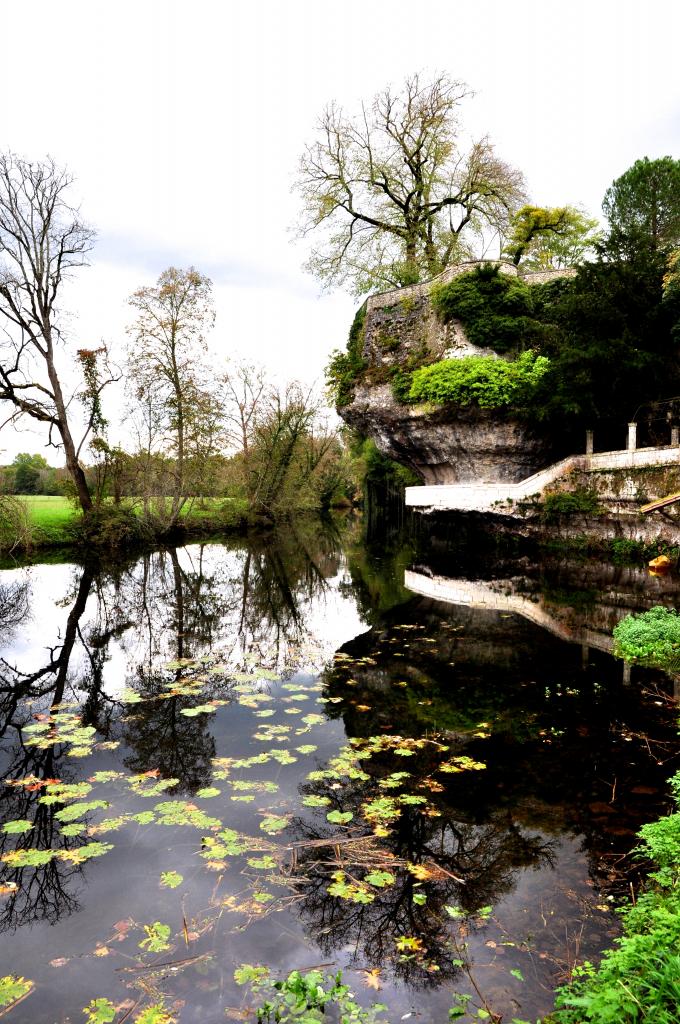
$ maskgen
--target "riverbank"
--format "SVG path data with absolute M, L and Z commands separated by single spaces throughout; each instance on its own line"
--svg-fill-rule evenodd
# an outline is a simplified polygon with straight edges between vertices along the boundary
M 151 541 L 163 539 L 169 534 L 163 527 L 162 510 L 156 509 L 153 515 L 145 518 L 142 504 L 130 498 L 118 504 L 107 502 L 93 513 L 92 522 L 87 525 L 81 511 L 65 496 L 23 495 L 9 497 L 12 506 L 0 525 L 0 551 L 16 553 L 72 546 L 85 540 L 89 543 L 113 547 L 132 544 L 136 541 Z M 179 523 L 171 532 L 174 537 L 196 538 L 216 533 L 242 530 L 252 519 L 247 501 L 236 498 L 204 498 L 187 502 L 182 510 Z

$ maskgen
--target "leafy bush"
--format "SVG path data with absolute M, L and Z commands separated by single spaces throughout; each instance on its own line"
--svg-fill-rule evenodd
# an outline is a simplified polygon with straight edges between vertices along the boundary
M 366 369 L 368 364 L 363 357 L 364 328 L 366 313 L 366 308 L 365 304 L 360 307 L 356 314 L 349 333 L 347 348 L 345 352 L 336 349 L 331 355 L 330 361 L 326 369 L 326 380 L 329 393 L 337 408 L 348 405 L 352 400 L 354 387 L 357 381 Z
M 431 300 L 435 310 L 444 323 L 456 318 L 462 323 L 469 340 L 474 344 L 503 353 L 524 348 L 536 343 L 542 335 L 542 325 L 534 318 L 531 288 L 524 281 L 501 272 L 497 266 L 487 264 L 460 275 L 447 284 L 434 286 L 431 292 Z
M 111 504 L 102 504 L 95 507 L 73 524 L 74 540 L 96 547 L 117 548 L 133 544 L 153 541 L 155 534 L 154 525 L 141 516 L 136 515 L 134 509 L 125 505 Z
M 597 515 L 601 510 L 596 492 L 582 488 L 578 488 L 573 491 L 561 491 L 549 494 L 544 499 L 542 512 L 543 520 L 547 523 L 554 523 L 563 518 L 575 515 Z
M 670 667 L 680 658 L 680 617 L 675 610 L 661 606 L 657 606 L 641 614 L 628 616 L 617 625 L 613 632 L 616 653 L 628 661 L 639 661 L 664 667 Z
M 12 551 L 16 549 L 30 550 L 33 542 L 33 534 L 28 506 L 18 498 L 8 495 L 0 495 L 0 551 Z
M 495 408 L 511 406 L 520 408 L 529 402 L 533 393 L 551 366 L 547 357 L 537 356 L 531 351 L 523 352 L 514 362 L 483 356 L 470 356 L 459 359 L 444 360 L 430 366 L 422 367 L 414 372 L 409 395 L 412 400 L 442 403 L 453 403 L 464 406 L 476 404 L 483 408 Z

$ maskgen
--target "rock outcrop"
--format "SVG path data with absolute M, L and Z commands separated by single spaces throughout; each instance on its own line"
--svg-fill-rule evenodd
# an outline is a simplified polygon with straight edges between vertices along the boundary
M 430 290 L 433 284 L 445 283 L 476 265 L 467 264 L 449 268 L 433 282 L 419 284 L 368 297 L 366 307 L 362 355 L 368 366 L 365 380 L 356 386 L 352 402 L 337 410 L 345 421 L 373 440 L 383 454 L 414 470 L 426 484 L 449 484 L 469 481 L 495 483 L 519 481 L 549 464 L 553 457 L 552 445 L 524 423 L 496 410 L 486 410 L 475 407 L 415 406 L 400 403 L 395 399 L 389 382 L 396 370 L 407 370 L 428 361 L 472 355 L 497 355 L 492 350 L 479 348 L 469 341 L 459 321 L 445 323 L 436 315 L 430 299 Z M 525 280 L 540 282 L 562 273 L 526 275 Z M 501 263 L 500 272 L 518 277 L 517 267 Z
M 453 410 L 448 407 L 404 405 L 396 401 L 388 383 L 376 386 L 358 385 L 352 403 L 339 410 L 343 419 L 363 434 L 372 438 L 382 453 L 416 472 L 426 484 L 448 484 L 469 481 L 481 482 L 520 481 L 551 461 L 549 445 L 520 421 L 500 418 L 496 411 L 469 407 Z

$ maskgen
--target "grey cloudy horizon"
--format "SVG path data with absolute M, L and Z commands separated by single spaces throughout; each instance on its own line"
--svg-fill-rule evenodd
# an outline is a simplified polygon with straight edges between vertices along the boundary
M 300 269 L 309 247 L 292 234 L 298 208 L 292 185 L 297 162 L 323 106 L 333 99 L 350 111 L 389 82 L 398 85 L 408 73 L 446 71 L 476 92 L 461 110 L 463 128 L 473 138 L 488 134 L 502 158 L 523 169 L 533 202 L 546 205 L 579 204 L 598 217 L 605 188 L 638 157 L 680 156 L 680 81 L 677 71 L 680 7 L 674 0 L 574 2 L 566 6 L 551 0 L 490 0 L 483 8 L 436 0 L 419 3 L 347 0 L 340 6 L 291 0 L 285 5 L 266 0 L 244 5 L 213 0 L 121 0 L 117 4 L 36 0 L 29 6 L 0 0 L 4 42 L 1 71 L 0 148 L 36 160 L 49 154 L 75 176 L 73 197 L 98 235 L 89 268 L 82 270 L 65 297 L 70 310 L 68 350 L 105 342 L 120 359 L 130 316 L 125 300 L 135 288 L 153 283 L 167 265 L 194 266 L 213 279 L 217 318 L 212 344 L 214 360 L 244 357 L 267 365 L 273 378 L 321 382 L 330 350 L 343 346 L 357 300 L 343 292 L 321 294 L 317 283 Z M 41 451 L 42 435 L 2 429 L 0 462 L 10 460 L 18 450 Z M 122 397 L 111 395 L 110 409 L 120 412 Z

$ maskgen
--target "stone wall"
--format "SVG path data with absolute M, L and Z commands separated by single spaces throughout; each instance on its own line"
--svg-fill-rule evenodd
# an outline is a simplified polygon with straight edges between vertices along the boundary
M 602 501 L 610 503 L 612 511 L 630 511 L 633 504 L 636 512 L 640 505 L 680 489 L 680 447 L 638 449 L 569 457 L 519 481 L 509 482 L 490 482 L 482 477 L 476 482 L 469 481 L 441 486 L 409 487 L 406 491 L 406 504 L 412 507 L 510 514 L 514 508 L 535 498 L 543 498 L 548 491 L 572 491 L 578 487 L 595 490 Z
M 430 300 L 430 292 L 433 285 L 444 284 L 480 265 L 495 265 L 503 274 L 520 278 L 530 284 L 539 284 L 560 277 L 571 276 L 576 272 L 571 270 L 522 273 L 512 264 L 496 261 L 476 261 L 450 267 L 432 280 L 371 296 L 367 299 L 363 355 L 371 368 L 386 370 L 407 363 L 411 356 L 420 363 L 424 359 L 458 358 L 467 355 L 498 355 L 491 349 L 485 349 L 472 345 L 466 337 L 461 323 L 455 320 L 445 325 L 436 315 Z

